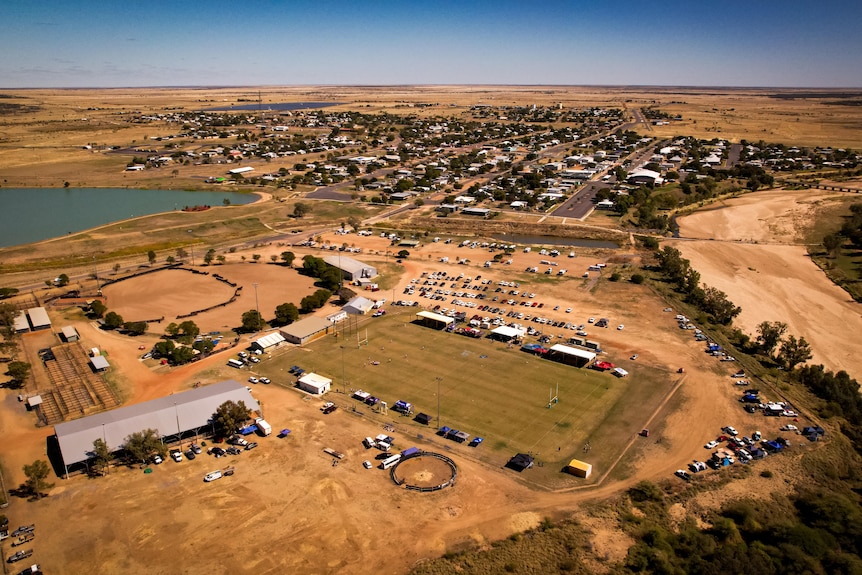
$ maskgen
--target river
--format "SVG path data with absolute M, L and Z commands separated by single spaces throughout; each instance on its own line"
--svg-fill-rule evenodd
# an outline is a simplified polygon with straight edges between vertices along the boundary
M 0 247 L 6 247 L 39 241 L 85 230 L 129 218 L 183 209 L 186 206 L 204 205 L 221 206 L 226 198 L 233 204 L 246 204 L 255 201 L 259 196 L 232 192 L 192 192 L 186 191 L 110 188 L 0 188 Z

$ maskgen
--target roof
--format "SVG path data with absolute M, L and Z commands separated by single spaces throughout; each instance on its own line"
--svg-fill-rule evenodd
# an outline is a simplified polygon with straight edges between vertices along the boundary
M 93 366 L 94 369 L 98 370 L 107 369 L 110 365 L 106 358 L 100 355 L 98 355 L 90 358 L 90 362 Z
M 592 360 L 596 357 L 595 353 L 580 349 L 560 344 L 556 344 L 550 348 L 551 351 L 571 355 L 585 359 Z
M 331 384 L 332 380 L 330 379 L 315 373 L 307 373 L 300 377 L 298 381 L 304 384 L 313 386 L 318 387 L 325 385 Z
M 263 349 L 282 343 L 286 341 L 284 337 L 281 333 L 276 331 L 268 334 L 257 339 L 252 342 L 252 345 L 256 345 Z
M 376 275 L 376 268 L 369 264 L 364 263 L 353 258 L 341 255 L 326 255 L 323 259 L 326 264 L 348 272 L 358 277 L 360 276 L 363 270 L 373 270 L 374 275 Z M 374 277 L 372 276 L 362 276 L 365 277 Z
M 34 308 L 30 308 L 27 312 L 29 316 L 31 325 L 35 328 L 40 327 L 50 326 L 51 323 L 46 310 L 44 307 L 36 307 Z
M 86 460 L 92 451 L 94 439 L 103 439 L 112 451 L 120 449 L 131 434 L 150 428 L 155 429 L 163 436 L 176 434 L 177 430 L 186 431 L 210 426 L 210 419 L 220 405 L 227 401 L 243 401 L 250 410 L 259 411 L 260 406 L 243 384 L 233 379 L 137 404 L 127 406 L 68 422 L 57 424 L 54 429 L 65 465 L 69 465 Z
M 569 462 L 568 467 L 576 469 L 580 469 L 586 471 L 590 470 L 592 466 L 591 464 L 575 459 L 573 459 Z
M 249 166 L 243 166 L 245 167 L 234 168 L 227 171 L 231 174 L 238 174 L 250 172 L 254 170 L 254 168 Z
M 429 311 L 423 311 L 416 313 L 417 317 L 429 319 L 447 324 L 454 322 L 454 319 L 447 316 Z
M 500 326 L 490 331 L 493 334 L 500 335 L 504 337 L 518 337 L 524 335 L 524 330 L 508 326 Z
M 330 328 L 332 324 L 328 319 L 315 316 L 311 316 L 293 323 L 287 326 L 280 328 L 280 332 L 286 336 L 291 336 L 299 339 L 303 339 L 311 335 Z
M 14 328 L 16 332 L 29 331 L 30 327 L 26 316 L 24 313 L 19 311 L 14 319 Z
M 79 337 L 79 334 L 73 326 L 66 326 L 61 329 L 63 335 L 65 339 L 70 340 L 68 339 Z
M 345 304 L 344 308 L 350 307 L 350 308 L 358 310 L 364 313 L 372 309 L 375 303 L 371 300 L 362 296 L 356 296 Z

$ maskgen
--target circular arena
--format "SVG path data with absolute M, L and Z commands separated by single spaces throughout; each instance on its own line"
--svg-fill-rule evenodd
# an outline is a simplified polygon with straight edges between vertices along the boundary
M 440 490 L 454 485 L 457 477 L 457 467 L 453 460 L 441 454 L 425 451 L 421 451 L 404 458 L 390 470 L 390 475 L 394 483 L 405 488 L 422 492 L 431 492 Z

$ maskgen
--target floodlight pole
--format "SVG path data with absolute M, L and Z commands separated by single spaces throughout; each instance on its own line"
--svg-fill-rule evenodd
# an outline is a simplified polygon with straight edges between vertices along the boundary
M 437 428 L 439 431 L 440 427 L 440 386 L 442 379 L 441 377 L 436 377 L 437 385 L 437 404 L 438 402 L 437 409 Z

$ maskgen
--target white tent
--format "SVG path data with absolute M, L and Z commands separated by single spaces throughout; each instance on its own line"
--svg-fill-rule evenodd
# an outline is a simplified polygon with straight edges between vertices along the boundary
M 491 331 L 491 334 L 501 339 L 510 339 L 519 337 L 523 337 L 525 334 L 525 330 L 513 327 L 507 326 L 499 326 Z

